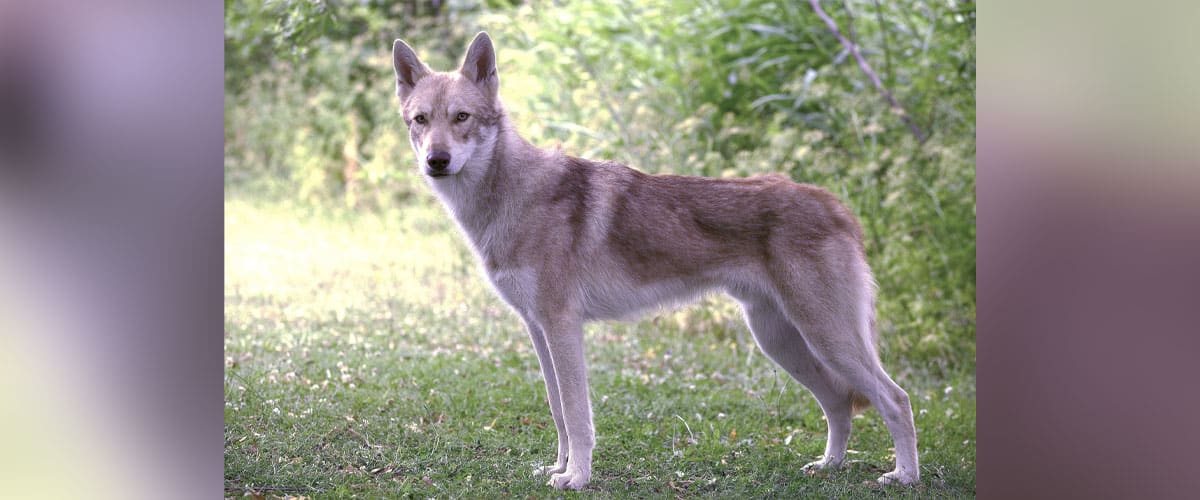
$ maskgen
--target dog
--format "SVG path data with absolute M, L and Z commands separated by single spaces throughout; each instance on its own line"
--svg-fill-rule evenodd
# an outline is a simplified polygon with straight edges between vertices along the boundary
M 724 291 L 741 303 L 747 323 L 761 351 L 814 394 L 827 418 L 828 432 L 824 456 L 800 470 L 832 469 L 843 463 L 854 414 L 872 405 L 878 409 L 894 440 L 896 468 L 878 478 L 881 483 L 913 484 L 920 481 L 916 433 L 908 394 L 889 377 L 879 361 L 874 316 L 875 285 L 865 258 L 862 228 L 853 214 L 828 191 L 777 175 L 735 179 L 646 174 L 616 163 L 586 160 L 535 147 L 519 136 L 501 104 L 495 50 L 487 33 L 475 36 L 457 72 L 435 72 L 423 63 L 409 45 L 398 38 L 393 45 L 396 92 L 421 173 L 461 229 L 498 294 L 522 318 L 535 347 L 558 437 L 557 461 L 534 472 L 549 475 L 549 486 L 577 491 L 589 483 L 595 439 L 585 360 L 583 323 L 590 320 L 623 319 L 661 306 L 682 303 L 711 291 Z

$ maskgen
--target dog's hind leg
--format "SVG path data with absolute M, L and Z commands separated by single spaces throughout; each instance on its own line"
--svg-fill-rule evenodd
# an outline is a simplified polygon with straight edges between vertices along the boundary
M 547 398 L 553 419 L 557 430 L 558 444 L 557 458 L 553 465 L 540 467 L 534 470 L 534 475 L 551 475 L 565 472 L 568 459 L 568 436 L 563 415 L 563 408 L 559 391 L 559 387 L 552 360 L 543 330 L 534 322 L 526 317 L 525 321 L 529 331 L 541 369 L 546 387 Z
M 805 465 L 802 470 L 811 470 L 838 467 L 844 459 L 852 426 L 852 400 L 849 385 L 835 376 L 812 354 L 800 333 L 781 311 L 773 299 L 765 295 L 751 294 L 742 294 L 739 298 L 749 326 L 757 343 L 766 356 L 772 360 L 810 391 L 818 401 L 825 415 L 828 427 L 828 435 L 824 454 L 820 460 Z
M 813 356 L 839 380 L 845 380 L 853 390 L 866 397 L 882 416 L 894 441 L 896 468 L 879 478 L 880 483 L 914 484 L 919 480 L 919 470 L 916 433 L 908 394 L 894 382 L 882 367 L 876 349 L 872 330 L 873 298 L 864 262 L 855 259 L 842 268 L 816 266 L 806 270 L 794 269 L 778 274 L 777 286 L 784 312 L 802 334 Z

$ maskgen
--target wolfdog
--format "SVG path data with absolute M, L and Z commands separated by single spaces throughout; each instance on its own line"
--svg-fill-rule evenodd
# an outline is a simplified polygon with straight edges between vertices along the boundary
M 724 291 L 740 302 L 751 332 L 762 352 L 813 393 L 827 417 L 828 433 L 824 455 L 801 470 L 836 468 L 843 462 L 854 414 L 872 405 L 878 409 L 894 440 L 896 468 L 879 478 L 880 483 L 913 484 L 919 480 L 917 442 L 909 396 L 885 372 L 878 357 L 874 317 L 874 283 L 864 256 L 862 228 L 850 211 L 825 189 L 793 182 L 782 175 L 729 179 L 647 174 L 615 163 L 590 161 L 535 147 L 519 136 L 501 104 L 495 51 L 487 33 L 476 35 L 458 72 L 435 72 L 425 65 L 406 42 L 396 39 L 393 50 L 396 90 L 420 171 L 465 234 L 495 290 L 525 322 L 539 361 L 558 438 L 557 461 L 538 470 L 554 488 L 580 490 L 590 481 L 594 432 L 585 361 L 583 323 L 590 320 L 620 319 L 661 306 L 680 303 L 714 290 Z

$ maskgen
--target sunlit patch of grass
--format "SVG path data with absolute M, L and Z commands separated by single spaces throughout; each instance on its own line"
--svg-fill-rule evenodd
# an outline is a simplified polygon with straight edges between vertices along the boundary
M 537 363 L 520 322 L 490 291 L 452 225 L 436 205 L 426 203 L 386 214 L 352 213 L 254 203 L 234 196 L 226 203 L 225 334 L 225 480 L 229 496 L 249 491 L 317 497 L 561 497 L 530 472 L 553 459 L 555 436 Z M 809 394 L 759 354 L 733 302 L 711 297 L 700 306 L 661 314 L 637 323 L 601 323 L 588 326 L 589 358 L 598 442 L 591 492 L 614 497 L 681 496 L 745 497 L 817 495 L 841 497 L 886 494 L 868 483 L 892 466 L 890 436 L 874 411 L 856 419 L 849 465 L 844 470 L 810 477 L 798 470 L 823 450 L 825 426 L 818 406 Z M 916 489 L 887 490 L 886 495 L 917 498 L 975 496 L 974 376 L 969 372 L 938 380 L 901 366 L 891 367 L 912 396 L 921 445 L 923 481 Z

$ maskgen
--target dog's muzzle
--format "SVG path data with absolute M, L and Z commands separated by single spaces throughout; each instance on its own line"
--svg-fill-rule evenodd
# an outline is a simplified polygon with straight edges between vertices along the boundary
M 427 174 L 432 177 L 442 177 L 448 175 L 447 169 L 448 169 L 451 159 L 450 153 L 443 151 L 433 151 L 428 154 L 426 160 L 427 169 L 426 170 Z

